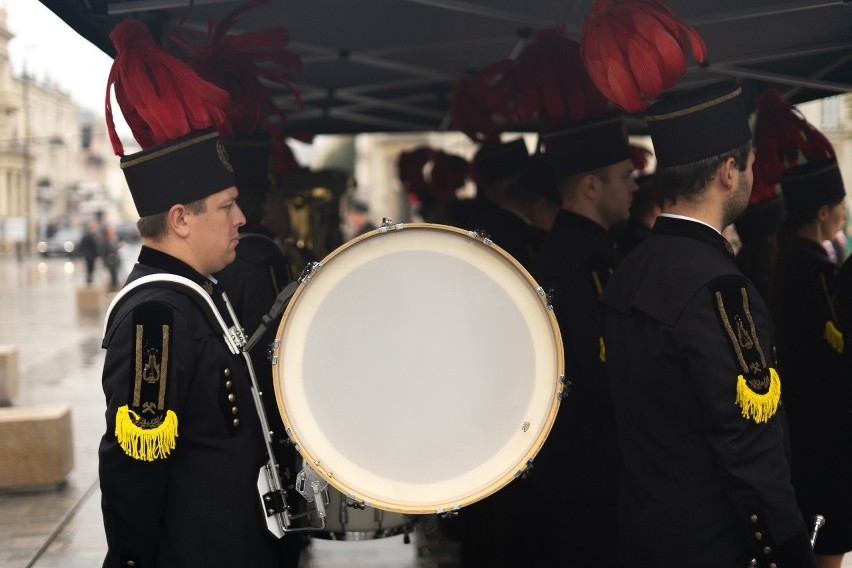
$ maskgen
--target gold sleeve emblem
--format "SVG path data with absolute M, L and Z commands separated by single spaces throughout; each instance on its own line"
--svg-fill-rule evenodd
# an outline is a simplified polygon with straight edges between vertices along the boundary
M 733 355 L 741 372 L 737 377 L 735 403 L 740 407 L 743 417 L 759 423 L 767 422 L 775 413 L 780 399 L 781 387 L 780 380 L 776 370 L 768 364 L 759 340 L 755 323 L 751 313 L 748 292 L 740 279 L 724 279 L 711 287 L 717 312 L 725 334 L 729 341 Z
M 134 335 L 131 397 L 128 403 L 118 408 L 116 415 L 115 435 L 119 444 L 127 455 L 134 459 L 149 461 L 166 458 L 175 447 L 175 440 L 178 435 L 178 422 L 176 414 L 167 407 L 167 396 L 171 342 L 171 314 L 168 309 L 160 307 L 142 307 L 134 311 Z

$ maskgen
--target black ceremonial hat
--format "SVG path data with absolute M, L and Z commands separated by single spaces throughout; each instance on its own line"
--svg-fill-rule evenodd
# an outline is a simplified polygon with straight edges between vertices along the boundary
M 781 184 L 785 207 L 788 213 L 810 213 L 815 211 L 823 205 L 834 205 L 842 201 L 845 196 L 845 190 L 839 167 L 835 158 L 827 158 L 786 169 L 781 180 Z
M 544 155 L 550 162 L 558 175 L 571 175 L 589 171 L 616 163 L 631 158 L 631 153 L 626 126 L 620 113 L 599 116 L 576 123 L 566 125 L 543 134 Z
M 257 130 L 249 134 L 241 135 L 232 139 L 224 139 L 223 143 L 227 151 L 228 156 L 233 167 L 236 185 L 240 192 L 268 187 L 269 181 L 269 165 L 271 150 L 271 136 L 264 130 Z
M 656 103 L 647 110 L 645 116 L 651 136 L 657 161 L 659 167 L 677 166 L 719 155 L 742 145 L 751 140 L 751 133 L 740 87 L 732 83 L 721 83 L 674 96 Z
M 218 132 L 226 126 L 223 108 L 228 100 L 228 93 L 203 79 L 181 60 L 163 50 L 154 42 L 145 26 L 135 20 L 124 20 L 109 34 L 116 48 L 116 56 L 109 74 L 107 92 L 112 88 L 129 127 L 143 151 L 125 156 L 123 145 L 115 129 L 110 99 L 107 95 L 105 112 L 108 130 L 115 153 L 121 157 L 121 165 L 139 215 L 143 217 L 167 211 L 172 205 L 193 202 L 235 185 L 233 171 Z
M 121 157 L 121 166 L 133 198 L 138 214 L 143 217 L 167 211 L 173 205 L 179 203 L 191 203 L 235 185 L 234 173 L 224 146 L 215 129 L 211 128 L 202 131 L 194 132 L 184 137 L 155 146 L 133 154 Z
M 510 142 L 497 144 L 485 144 L 478 150 L 473 159 L 477 182 L 483 184 L 489 184 L 516 177 L 520 174 L 529 157 L 529 153 L 523 139 L 519 138 Z

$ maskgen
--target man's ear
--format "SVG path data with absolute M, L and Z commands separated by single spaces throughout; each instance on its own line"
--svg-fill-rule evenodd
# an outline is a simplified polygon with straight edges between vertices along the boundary
M 585 197 L 592 200 L 596 199 L 598 193 L 600 188 L 600 178 L 591 173 L 583 175 L 579 185 L 579 189 Z
M 820 222 L 825 221 L 829 217 L 830 213 L 830 207 L 827 205 L 822 205 L 818 210 L 817 214 L 817 218 Z
M 181 204 L 176 204 L 170 208 L 167 214 L 167 222 L 169 229 L 179 236 L 183 238 L 189 235 L 189 226 L 186 218 L 189 213 L 185 206 Z
M 728 156 L 719 167 L 719 180 L 727 190 L 737 187 L 738 175 L 745 175 L 745 172 L 740 171 L 735 158 Z

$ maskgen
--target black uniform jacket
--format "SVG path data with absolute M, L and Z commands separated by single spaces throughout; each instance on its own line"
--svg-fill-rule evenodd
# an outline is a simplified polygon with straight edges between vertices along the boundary
M 817 541 L 816 550 L 824 554 L 837 554 L 852 550 L 852 479 L 849 474 L 852 463 L 852 402 L 849 373 L 845 366 L 843 338 L 837 310 L 835 286 L 838 270 L 820 244 L 799 237 L 793 241 L 788 255 L 781 263 L 783 269 L 773 291 L 772 310 L 776 332 L 780 373 L 784 380 L 784 388 L 792 445 L 792 466 L 793 482 L 802 511 L 809 519 L 814 513 L 823 515 L 827 522 Z
M 270 312 L 278 295 L 291 281 L 290 261 L 263 226 L 253 226 L 241 232 L 235 260 L 224 269 L 214 275 L 226 291 L 241 324 L 246 332 L 247 338 L 251 338 L 262 322 L 262 317 Z M 289 444 L 284 425 L 276 400 L 272 367 L 269 356 L 271 345 L 276 338 L 281 320 L 280 314 L 267 328 L 263 336 L 249 352 L 262 395 L 262 400 L 272 433 L 273 446 L 283 483 L 286 487 L 295 483 L 295 475 L 301 467 L 301 462 L 293 446 Z M 296 536 L 288 535 L 284 540 L 299 540 Z
M 136 290 L 112 315 L 102 345 L 107 350 L 102 380 L 107 403 L 106 430 L 99 447 L 102 507 L 109 550 L 103 566 L 170 567 L 194 567 L 273 566 L 277 561 L 275 539 L 266 532 L 256 486 L 259 469 L 265 462 L 265 450 L 243 357 L 229 353 L 220 328 L 211 323 L 191 293 L 160 286 Z M 144 246 L 128 281 L 153 273 L 170 273 L 187 277 L 218 297 L 212 282 L 179 260 Z
M 529 223 L 516 213 L 506 208 L 492 204 L 485 204 L 476 210 L 473 222 L 473 229 L 485 231 L 495 243 L 517 260 L 526 270 L 531 271 L 533 267 L 533 255 L 543 240 L 545 232 Z
M 249 337 L 260 326 L 262 316 L 268 313 L 278 293 L 291 282 L 291 278 L 289 261 L 282 250 L 267 231 L 260 226 L 249 230 L 241 231 L 235 260 L 221 271 L 214 275 L 225 289 L 243 328 Z
M 651 234 L 620 265 L 602 297 L 607 366 L 624 465 L 619 502 L 619 542 L 622 560 L 631 567 L 740 567 L 756 557 L 760 566 L 811 566 L 813 561 L 802 516 L 797 507 L 791 483 L 785 416 L 778 389 L 783 384 L 776 373 L 769 318 L 766 307 L 751 283 L 737 270 L 728 242 L 712 228 L 690 220 L 659 217 Z
M 618 463 L 617 441 L 601 346 L 601 325 L 597 300 L 620 258 L 610 234 L 595 222 L 569 211 L 561 210 L 536 255 L 533 275 L 545 290 L 553 290 L 554 311 L 561 331 L 565 356 L 565 373 L 569 384 L 567 396 L 563 399 L 553 428 L 536 460 L 532 480 L 535 485 L 548 492 L 554 499 L 596 503 L 606 502 L 614 505 L 616 501 Z

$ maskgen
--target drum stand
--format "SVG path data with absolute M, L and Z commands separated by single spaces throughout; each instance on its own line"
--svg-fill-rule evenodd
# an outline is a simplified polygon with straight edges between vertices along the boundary
M 286 309 L 290 299 L 300 284 L 310 279 L 310 274 L 319 268 L 319 263 L 311 263 L 304 270 L 300 278 L 292 282 L 279 293 L 269 312 L 262 317 L 261 324 L 248 341 L 225 292 L 223 298 L 234 325 L 231 335 L 244 357 L 249 373 L 254 401 L 264 434 L 264 438 L 269 460 L 261 469 L 258 482 L 262 503 L 267 516 L 267 528 L 279 538 L 288 533 L 302 533 L 323 530 L 326 524 L 327 482 L 306 465 L 298 475 L 296 483 L 297 491 L 309 502 L 314 502 L 320 522 L 319 526 L 301 527 L 291 527 L 292 520 L 314 512 L 292 514 L 282 484 L 272 448 L 272 434 L 261 398 L 263 394 L 259 388 L 249 351 L 262 337 L 271 323 Z

